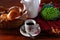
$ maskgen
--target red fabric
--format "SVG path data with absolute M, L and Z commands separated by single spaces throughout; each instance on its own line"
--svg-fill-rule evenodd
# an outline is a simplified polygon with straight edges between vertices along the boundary
M 37 20 L 36 18 L 37 24 L 38 22 L 40 26 L 42 31 L 48 32 L 48 33 L 52 34 L 51 31 L 51 27 L 55 28 L 56 30 L 56 28 L 59 29 L 60 29 L 60 20 L 48 21 L 43 20 L 39 15 L 41 14 L 39 13 Z M 40 10 L 38 11 L 40 11 L 43 5 L 41 3 L 40 8 Z M 55 5 L 56 7 L 58 6 L 56 5 Z

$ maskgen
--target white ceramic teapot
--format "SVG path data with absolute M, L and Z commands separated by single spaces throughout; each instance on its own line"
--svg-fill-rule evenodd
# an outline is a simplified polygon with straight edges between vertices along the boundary
M 29 17 L 31 18 L 35 18 L 38 14 L 38 10 L 41 0 L 21 0 L 20 2 L 24 4 L 26 8 L 26 9 L 28 12 Z

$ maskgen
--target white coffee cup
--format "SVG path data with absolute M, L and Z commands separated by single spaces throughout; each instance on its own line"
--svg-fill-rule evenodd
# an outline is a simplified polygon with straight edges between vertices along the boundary
M 34 26 L 36 23 L 36 21 L 31 19 L 27 19 L 29 20 L 26 20 L 24 26 L 25 24 L 25 30 L 28 34 L 29 33 L 28 29 L 29 31 L 29 26 L 33 26 L 31 25 L 26 24 L 29 23 L 33 23 Z
M 35 20 L 29 19 L 25 21 L 25 29 L 26 33 L 33 35 L 35 35 L 39 34 L 41 30 L 39 24 L 37 24 Z M 31 23 L 31 24 L 30 25 L 30 23 Z

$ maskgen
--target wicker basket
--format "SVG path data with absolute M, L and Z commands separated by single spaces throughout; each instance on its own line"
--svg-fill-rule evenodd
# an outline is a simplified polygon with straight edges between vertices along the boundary
M 11 29 L 11 28 L 17 28 L 21 26 L 25 20 L 22 20 L 24 18 L 26 19 L 26 15 L 24 15 L 24 17 L 22 17 L 22 19 L 15 19 L 15 20 L 10 21 L 8 20 L 8 21 L 2 21 L 2 22 L 0 22 L 0 29 Z M 11 0 L 12 1 L 12 3 L 7 0 L 6 1 L 3 1 L 3 0 L 1 2 L 0 6 L 4 6 L 3 11 L 5 10 L 5 11 L 8 11 L 9 8 L 13 6 L 18 6 L 21 7 L 22 10 L 23 10 L 23 4 L 20 3 L 20 0 L 19 1 Z M 9 5 L 8 4 L 5 4 L 9 2 L 10 3 Z M 3 2 L 5 2 L 4 4 Z M 11 4 L 13 4 L 11 5 Z M 6 8 L 4 9 L 4 8 Z M 14 1 L 14 2 L 13 1 Z M 15 3 L 16 2 L 16 3 Z M 7 6 L 8 5 L 8 6 Z M 5 9 L 6 9 L 6 10 Z M 7 13 L 7 12 L 6 12 Z

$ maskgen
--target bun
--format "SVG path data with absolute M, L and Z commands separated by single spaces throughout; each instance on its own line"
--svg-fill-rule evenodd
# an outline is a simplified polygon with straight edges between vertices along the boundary
M 5 29 L 17 28 L 21 26 L 25 20 L 26 18 L 27 20 L 25 12 L 26 13 L 27 13 L 24 9 L 23 7 L 25 6 L 21 7 L 22 6 L 13 6 L 9 8 L 4 9 L 6 8 L 2 8 L 2 10 L 0 8 L 0 11 L 2 11 L 2 13 L 0 16 L 0 28 Z M 17 18 L 17 19 L 16 20 L 16 18 Z M 23 21 L 23 19 L 24 19 L 24 20 Z
M 13 20 L 17 17 L 21 15 L 20 14 L 19 12 L 15 10 L 11 10 L 8 14 L 7 16 L 8 20 Z

